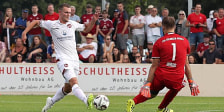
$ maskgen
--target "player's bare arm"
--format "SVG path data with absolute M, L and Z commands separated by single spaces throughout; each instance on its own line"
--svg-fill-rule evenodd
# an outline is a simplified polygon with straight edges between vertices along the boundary
M 40 24 L 40 20 L 36 20 L 32 21 L 29 25 L 29 27 L 28 25 L 24 31 L 23 31 L 22 35 L 22 39 L 25 44 L 26 42 L 27 36 L 26 35 L 33 27 L 41 25 Z

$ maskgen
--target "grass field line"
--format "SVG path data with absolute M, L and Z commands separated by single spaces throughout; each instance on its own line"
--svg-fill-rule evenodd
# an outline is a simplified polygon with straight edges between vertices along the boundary
M 1 99 L 0 103 L 17 103 L 24 104 L 28 104 L 33 103 L 31 104 L 36 104 L 39 103 L 37 104 L 45 103 L 45 101 L 41 102 L 34 102 L 20 101 L 2 101 Z M 173 103 L 171 104 L 184 105 L 190 105 L 194 104 L 199 105 L 205 105 L 210 104 L 214 105 L 219 104 L 224 104 L 224 103 L 198 103 L 194 102 L 196 103 Z M 76 104 L 77 103 L 77 104 L 81 102 L 64 102 L 62 103 L 65 104 Z M 160 103 L 146 102 L 143 104 L 160 104 Z M 122 102 L 118 103 L 114 103 L 119 105 L 122 104 L 126 104 L 126 102 L 120 103 Z M 206 111 L 199 111 L 202 112 L 208 112 Z
M 198 112 L 224 112 L 224 110 L 205 110 L 203 111 L 195 111 Z

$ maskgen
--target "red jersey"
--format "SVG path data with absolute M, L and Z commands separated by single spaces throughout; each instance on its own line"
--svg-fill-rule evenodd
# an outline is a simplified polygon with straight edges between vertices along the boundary
M 185 71 L 184 69 L 186 60 L 186 56 L 190 53 L 190 48 L 188 40 L 184 37 L 177 34 L 169 33 L 171 34 L 167 34 L 156 41 L 153 47 L 152 54 L 152 58 L 158 58 L 160 59 L 160 63 L 158 67 L 155 72 L 155 75 L 160 77 L 162 79 L 173 81 L 178 81 L 183 80 Z
M 58 20 L 59 18 L 59 14 L 55 12 L 51 15 L 49 13 L 45 15 L 44 20 Z M 49 37 L 51 37 L 51 35 L 49 31 L 45 29 L 44 28 L 45 32 L 45 35 Z
M 89 24 L 89 23 L 92 19 L 93 18 L 93 14 L 86 14 L 82 15 L 81 19 L 81 23 L 86 25 Z M 91 30 L 92 31 L 88 32 L 91 33 L 92 35 L 96 34 L 96 23 Z M 83 33 L 82 31 L 82 35 L 85 36 L 88 34 L 88 33 Z
M 40 14 L 37 14 L 37 16 L 33 16 L 33 14 L 32 14 L 28 16 L 27 21 L 28 23 L 28 21 L 31 22 L 34 20 L 42 20 L 43 18 L 44 17 Z M 29 34 L 32 35 L 41 34 L 41 28 L 39 27 L 35 28 L 34 28 L 29 31 Z
M 207 20 L 206 16 L 205 15 L 200 13 L 198 16 L 196 13 L 193 13 L 191 14 L 187 17 L 187 20 L 191 23 L 189 24 L 194 24 L 195 25 L 200 23 L 204 24 Z M 194 33 L 203 32 L 203 27 L 195 28 L 196 27 L 191 27 L 190 30 L 191 33 Z
M 125 20 L 128 20 L 128 15 L 126 11 L 122 11 L 124 12 L 120 12 L 120 13 L 117 20 L 118 20 L 117 25 L 117 34 L 122 33 L 123 29 L 125 25 Z M 124 33 L 124 34 L 128 34 L 128 28 L 127 28 Z
M 100 23 L 99 28 L 103 33 L 105 36 L 109 31 L 109 30 L 113 28 L 113 24 L 111 20 L 109 19 L 102 19 L 101 21 L 100 19 L 99 25 Z
M 209 44 L 206 44 L 203 42 L 199 44 L 197 48 L 197 52 L 201 52 L 207 50 L 209 48 Z
M 11 19 L 7 19 L 6 21 L 6 25 L 12 25 L 13 22 L 15 22 L 15 18 L 13 16 Z
M 221 34 L 222 35 L 224 35 L 224 18 L 221 19 L 217 18 L 217 20 L 215 22 L 214 28 L 216 28 L 217 32 Z

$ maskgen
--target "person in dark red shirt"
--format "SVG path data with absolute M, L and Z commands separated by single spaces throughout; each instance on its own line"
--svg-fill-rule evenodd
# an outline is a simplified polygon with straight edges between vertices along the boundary
M 32 8 L 32 14 L 28 16 L 27 21 L 27 26 L 29 26 L 32 21 L 35 20 L 42 20 L 43 18 L 42 14 L 38 13 L 38 6 L 37 5 L 33 5 Z M 35 36 L 39 36 L 42 37 L 41 34 L 41 28 L 38 26 L 36 26 L 30 30 L 28 34 L 28 40 L 29 46 L 30 46 L 33 40 L 34 35 Z
M 162 24 L 163 30 L 165 35 L 156 41 L 153 47 L 152 56 L 153 60 L 152 63 L 147 80 L 143 86 L 142 87 L 139 94 L 135 97 L 133 99 L 129 99 L 127 103 L 127 111 L 125 112 L 132 112 L 135 105 L 146 101 L 155 97 L 156 97 L 160 90 L 161 90 L 165 87 L 166 87 L 170 90 L 168 92 L 165 96 L 163 100 L 159 106 L 157 112 L 173 112 L 173 110 L 172 109 L 168 109 L 167 107 L 171 102 L 177 94 L 184 86 L 185 81 L 184 80 L 184 75 L 185 73 L 188 80 L 191 91 L 191 95 L 196 96 L 198 95 L 199 91 L 198 87 L 194 81 L 193 80 L 188 60 L 187 56 L 190 52 L 190 48 L 188 40 L 184 37 L 177 34 L 174 34 L 175 28 L 175 19 L 172 17 L 166 17 L 162 20 Z
M 45 15 L 44 20 L 58 20 L 59 18 L 59 14 L 55 12 L 54 11 L 54 5 L 50 3 L 49 5 L 48 3 L 48 8 L 47 9 L 49 13 Z M 45 30 L 45 40 L 47 45 L 51 45 L 52 39 L 52 37 L 49 31 L 45 29 L 44 32 Z
M 204 42 L 200 43 L 197 47 L 197 51 L 198 59 L 197 58 L 198 62 L 198 63 L 202 63 L 203 61 L 203 57 L 204 51 L 208 49 L 209 48 L 209 44 L 210 36 L 209 34 L 205 34 L 204 37 Z M 195 57 L 197 57 L 196 55 Z
M 92 11 L 93 9 L 92 5 L 91 4 L 87 4 L 86 7 L 86 11 L 87 13 L 81 16 L 81 23 L 86 25 L 92 20 L 93 16 L 94 15 Z M 89 33 L 92 34 L 94 39 L 93 38 L 93 42 L 97 42 L 97 37 L 99 26 L 99 22 L 96 22 L 96 23 L 92 29 Z M 82 31 L 81 36 L 81 43 L 85 43 L 86 41 L 86 37 L 84 36 L 87 36 L 87 33 L 83 33 Z
M 117 35 L 112 38 L 115 40 L 116 40 L 116 45 L 122 53 L 123 54 L 128 54 L 127 49 L 127 45 L 126 45 L 128 37 L 128 15 L 126 11 L 124 10 L 124 6 L 122 2 L 118 2 L 120 3 L 117 3 L 117 7 L 119 11 L 119 15 L 117 21 L 118 19 L 115 33 Z
M 217 48 L 223 48 L 224 42 L 224 9 L 222 8 L 221 7 L 218 11 L 219 15 L 217 19 L 218 20 L 215 20 L 213 25 L 213 29 L 217 37 L 216 38 Z
M 200 14 L 201 8 L 201 4 L 196 4 L 195 11 L 195 13 L 192 13 L 188 16 L 186 24 L 187 27 L 190 27 L 190 38 L 191 52 L 195 52 L 195 51 L 197 44 L 203 42 L 203 28 L 207 28 L 207 19 L 205 15 L 201 13 Z

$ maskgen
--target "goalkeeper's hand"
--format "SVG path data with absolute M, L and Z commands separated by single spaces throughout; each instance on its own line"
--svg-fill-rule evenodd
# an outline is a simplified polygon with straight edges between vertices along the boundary
M 140 93 L 141 95 L 147 98 L 150 98 L 151 96 L 150 89 L 151 83 L 150 82 L 146 82 L 141 88 Z
M 190 89 L 191 91 L 191 95 L 193 96 L 197 96 L 200 92 L 197 84 L 192 80 L 188 80 Z

